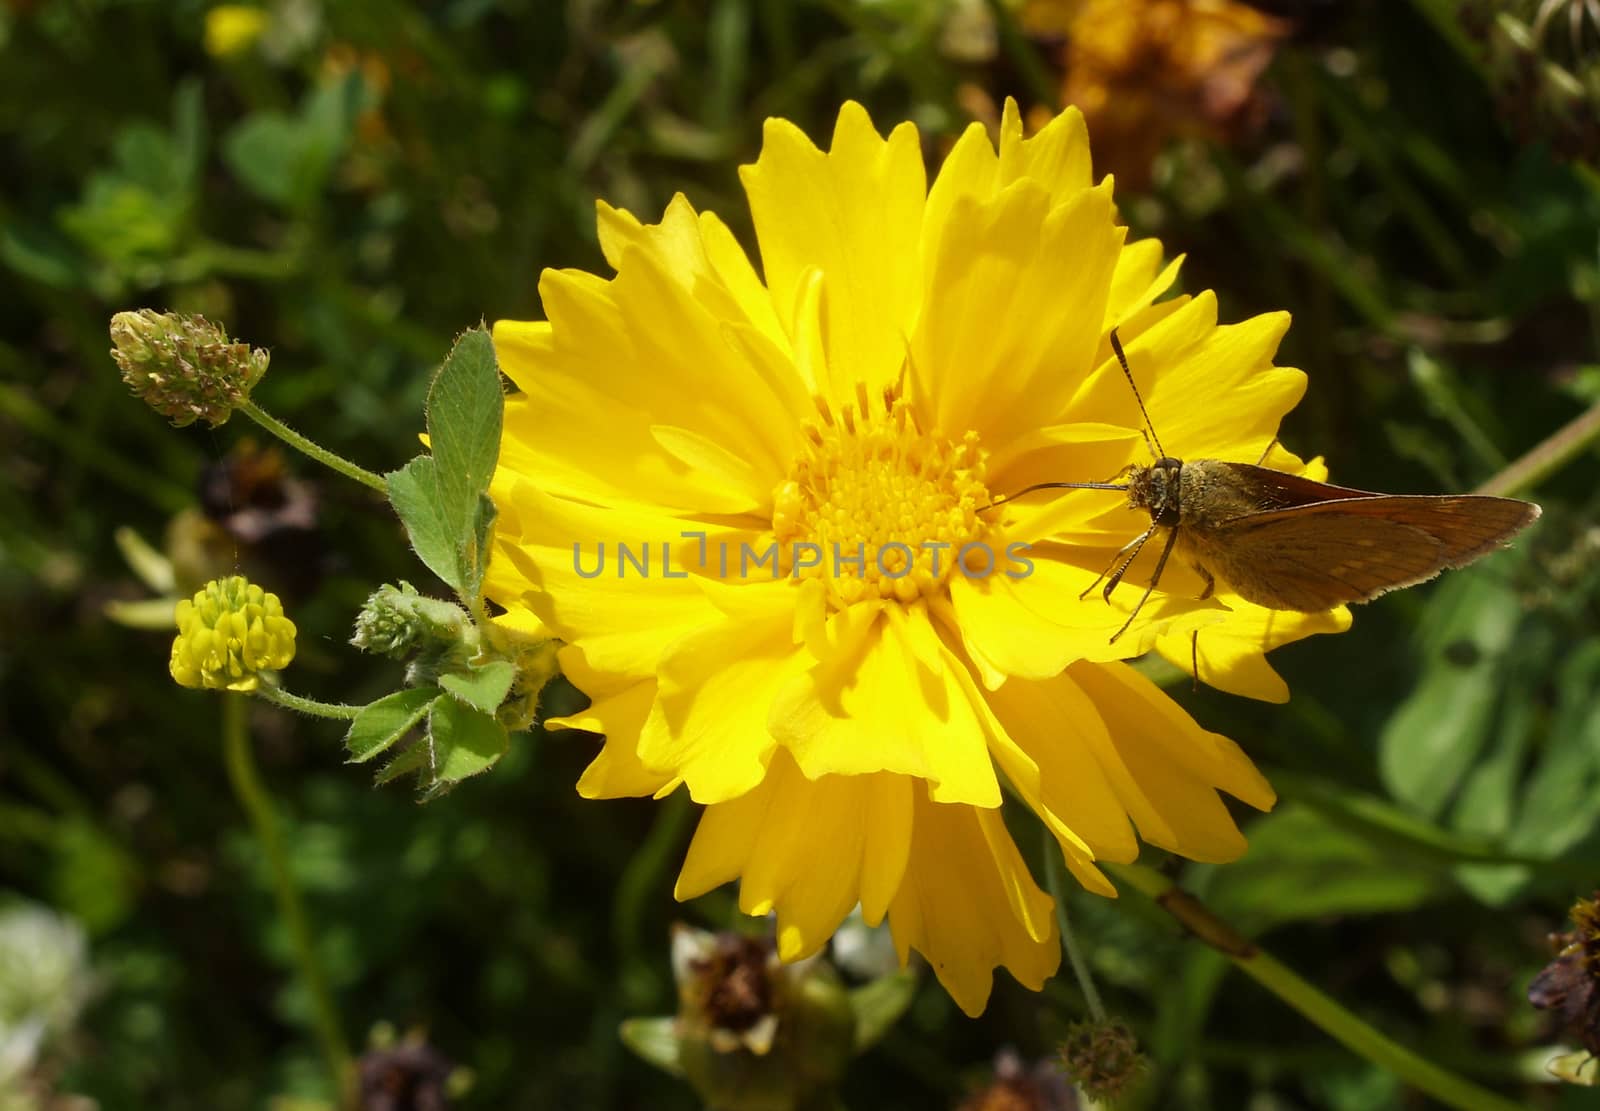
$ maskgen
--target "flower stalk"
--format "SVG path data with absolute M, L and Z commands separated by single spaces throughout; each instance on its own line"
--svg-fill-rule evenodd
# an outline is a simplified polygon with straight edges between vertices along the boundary
M 1062 946 L 1074 975 L 1083 993 L 1090 1015 L 1096 1022 L 1103 1023 L 1107 1018 L 1106 1010 L 1071 926 L 1066 905 L 1066 892 L 1059 852 L 1053 837 L 1047 829 L 1043 830 L 1047 888 L 1054 902 L 1056 918 Z
M 324 1061 L 343 1107 L 351 1075 L 350 1055 L 328 984 L 314 947 L 308 918 L 290 870 L 270 797 L 261 780 L 251 750 L 246 720 L 247 706 L 245 697 L 231 694 L 223 698 L 223 736 L 225 761 L 230 783 L 250 821 L 256 839 L 269 864 L 278 910 L 288 933 L 293 960 L 310 997 L 316 1033 Z
M 1597 403 L 1559 429 L 1475 490 L 1477 494 L 1508 496 L 1532 489 L 1548 477 L 1559 471 L 1600 438 L 1600 403 Z
M 294 694 L 273 686 L 264 684 L 257 687 L 253 693 L 264 700 L 285 709 L 312 716 L 335 720 L 352 720 L 366 707 L 348 704 L 326 702 Z
M 1405 1082 L 1457 1111 L 1517 1111 L 1518 1105 L 1480 1087 L 1395 1042 L 1270 955 L 1164 875 L 1145 865 L 1108 863 L 1104 866 L 1120 881 L 1147 896 L 1181 924 L 1191 935 L 1227 956 L 1236 967 L 1324 1031 L 1372 1063 L 1389 1070 Z
M 236 411 L 242 413 L 290 446 L 339 473 L 386 496 L 389 490 L 383 477 L 356 464 L 314 442 L 267 413 L 252 401 L 246 400 L 236 406 Z

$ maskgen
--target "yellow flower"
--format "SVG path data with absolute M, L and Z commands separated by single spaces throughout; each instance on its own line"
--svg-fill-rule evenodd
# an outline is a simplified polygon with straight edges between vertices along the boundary
M 487 591 L 516 621 L 538 622 L 566 641 L 561 664 L 592 707 L 556 723 L 606 734 L 578 789 L 588 798 L 669 793 L 682 785 L 706 808 L 676 887 L 685 899 L 737 878 L 744 912 L 777 914 L 781 958 L 814 954 L 857 903 L 872 924 L 887 916 L 900 953 L 922 951 L 963 1010 L 981 1012 L 997 965 L 1037 989 L 1059 964 L 1051 899 L 1037 887 L 1001 819 L 1001 775 L 1054 833 L 1072 873 L 1091 891 L 1116 893 L 1094 862 L 1133 860 L 1143 839 L 1200 861 L 1232 860 L 1246 847 L 1218 792 L 1267 809 L 1274 793 L 1233 742 L 1204 730 L 1123 659 L 1178 642 L 1208 683 L 1260 697 L 1284 696 L 1263 649 L 1346 621 L 1344 615 L 1268 614 L 1228 594 L 1200 603 L 1196 577 L 1172 568 L 1129 632 L 1111 644 L 1139 591 L 1078 598 L 1120 546 L 1149 524 L 1116 493 L 1078 491 L 986 508 L 995 497 L 1045 479 L 1100 480 L 1147 456 L 1137 407 L 1107 343 L 1117 325 L 1163 443 L 1190 456 L 1256 461 L 1305 387 L 1302 372 L 1271 366 L 1285 314 L 1219 328 L 1214 296 L 1162 298 L 1177 274 L 1154 240 L 1125 244 L 1107 181 L 1093 186 L 1084 121 L 1072 110 L 1026 140 L 1015 104 L 1006 104 L 998 154 L 980 126 L 965 132 L 929 189 L 916 128 L 906 123 L 882 139 L 859 104 L 845 104 L 826 154 L 787 121 L 769 120 L 761 157 L 744 171 L 765 277 L 719 219 L 676 197 L 655 226 L 601 204 L 599 239 L 616 277 L 547 270 L 539 287 L 548 322 L 496 324 L 497 355 L 522 393 L 509 398 L 493 496 L 501 514 Z M 1305 469 L 1280 448 L 1274 466 Z
M 169 667 L 174 680 L 184 687 L 253 691 L 259 685 L 258 671 L 284 669 L 294 657 L 296 628 L 284 614 L 279 598 L 239 576 L 210 582 L 190 600 L 179 600 L 174 616 L 179 632 L 173 643 Z
M 206 52 L 215 58 L 230 58 L 250 48 L 266 29 L 269 21 L 268 13 L 260 8 L 239 4 L 222 4 L 208 10 L 205 17 L 204 44 Z
M 1141 188 L 1148 184 L 1152 161 L 1171 138 L 1198 137 L 1222 140 L 1259 122 L 1265 105 L 1255 85 L 1272 61 L 1278 43 L 1288 34 L 1289 24 L 1238 0 L 1028 0 L 1022 11 L 1023 24 L 1038 36 L 1066 36 L 1061 55 L 1063 101 L 1082 109 L 1097 140 L 1101 158 L 1125 185 Z

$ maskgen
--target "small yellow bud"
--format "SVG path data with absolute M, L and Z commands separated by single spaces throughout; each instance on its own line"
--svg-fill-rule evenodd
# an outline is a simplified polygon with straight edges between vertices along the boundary
M 242 53 L 250 48 L 268 27 L 269 14 L 260 8 L 239 4 L 222 4 L 209 10 L 205 15 L 204 44 L 207 53 L 216 58 L 228 58 Z
M 258 671 L 283 669 L 294 658 L 296 626 L 284 616 L 280 598 L 238 576 L 210 582 L 190 600 L 179 600 L 174 614 L 179 633 L 173 644 L 169 668 L 175 681 L 186 687 L 252 691 L 258 686 Z
M 203 317 L 144 310 L 115 313 L 111 321 L 112 355 L 133 393 L 181 428 L 203 417 L 213 428 L 225 422 L 236 407 L 245 401 L 268 367 L 268 352 L 232 341 L 222 329 Z

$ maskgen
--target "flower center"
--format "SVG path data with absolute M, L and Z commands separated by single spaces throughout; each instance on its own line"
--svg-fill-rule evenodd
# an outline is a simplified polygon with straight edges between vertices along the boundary
M 986 525 L 977 512 L 992 500 L 984 483 L 986 454 L 978 445 L 977 433 L 969 431 L 958 441 L 919 429 L 908 402 L 891 387 L 878 399 L 870 399 L 866 388 L 858 384 L 856 404 L 835 414 L 823 399 L 816 398 L 820 419 L 806 423 L 804 447 L 775 495 L 773 531 L 798 576 L 823 579 L 835 604 L 847 605 L 866 598 L 894 598 L 906 603 L 940 592 L 956 566 L 977 567 L 994 562 L 992 553 L 968 549 L 982 539 Z

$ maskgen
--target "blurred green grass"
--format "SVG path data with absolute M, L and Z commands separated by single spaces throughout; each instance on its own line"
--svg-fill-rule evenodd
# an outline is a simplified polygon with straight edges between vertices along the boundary
M 208 55 L 195 0 L 12 0 L 0 14 L 0 576 L 0 865 L 10 889 L 69 911 L 88 927 L 104 984 L 61 1080 L 109 1108 L 247 1108 L 321 1083 L 265 872 L 221 778 L 217 704 L 168 683 L 165 636 L 109 625 L 103 603 L 144 596 L 111 537 L 123 525 L 156 540 L 245 428 L 173 430 L 127 397 L 106 353 L 109 313 L 146 304 L 209 313 L 274 356 L 260 399 L 272 411 L 376 470 L 412 455 L 429 373 L 455 333 L 481 319 L 534 316 L 541 267 L 603 268 L 592 230 L 596 196 L 652 220 L 679 189 L 752 242 L 735 166 L 755 157 L 765 116 L 782 114 L 822 140 L 843 98 L 861 99 L 882 128 L 913 118 L 936 155 L 966 122 L 971 89 L 1029 98 L 1049 55 L 1010 30 L 991 60 L 957 61 L 943 38 L 948 5 L 896 1 L 278 2 L 263 40 L 233 57 Z M 1240 739 L 1282 791 L 1281 810 L 1251 823 L 1252 854 L 1230 868 L 1189 867 L 1186 879 L 1297 967 L 1400 1040 L 1535 1107 L 1582 1106 L 1582 1094 L 1526 1082 L 1523 1054 L 1552 1040 L 1522 994 L 1570 900 L 1600 882 L 1600 647 L 1592 450 L 1534 492 L 1547 516 L 1519 552 L 1360 610 L 1353 632 L 1276 652 L 1295 697 L 1283 708 L 1174 688 L 1205 725 Z M 1328 458 L 1340 483 L 1399 492 L 1470 489 L 1600 397 L 1600 177 L 1499 122 L 1495 79 L 1445 27 L 1450 4 L 1348 4 L 1283 48 L 1265 79 L 1274 107 L 1259 135 L 1226 147 L 1181 140 L 1164 154 L 1147 192 L 1118 194 L 1127 220 L 1187 256 L 1185 288 L 1217 288 L 1224 320 L 1287 307 L 1296 319 L 1278 361 L 1307 369 L 1312 387 L 1284 431 L 1291 447 Z M 572 789 L 586 753 L 535 733 L 487 778 L 425 807 L 342 766 L 334 727 L 262 711 L 254 721 L 267 776 L 286 806 L 293 855 L 351 1031 L 416 1023 L 477 1078 L 465 1107 L 690 1108 L 688 1090 L 629 1057 L 614 1034 L 623 1016 L 671 1011 L 668 922 L 726 923 L 726 895 L 678 908 L 669 891 L 693 815 L 683 801 L 582 803 Z M 1423 1107 L 1156 918 L 1083 899 L 1072 906 L 1113 1008 L 1135 1023 L 1156 1061 L 1142 1107 Z M 420 574 L 385 508 L 293 460 L 289 467 L 321 491 L 320 519 L 291 602 L 303 641 L 296 686 L 331 698 L 381 693 L 389 674 L 344 646 L 352 613 L 377 581 Z M 935 986 L 850 1079 L 850 1106 L 950 1107 L 1006 1043 L 1043 1055 L 1082 1002 L 1066 977 L 1036 997 L 1003 980 L 986 1017 L 969 1023 Z

